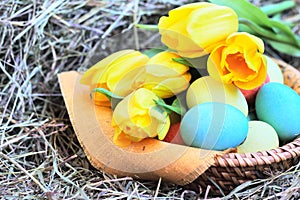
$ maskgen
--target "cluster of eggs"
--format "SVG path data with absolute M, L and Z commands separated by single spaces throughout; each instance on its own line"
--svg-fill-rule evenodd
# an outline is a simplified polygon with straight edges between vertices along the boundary
M 268 77 L 263 85 L 251 91 L 244 91 L 239 89 L 233 85 L 224 84 L 215 80 L 209 76 L 205 76 L 198 79 L 193 82 L 188 89 L 186 95 L 186 102 L 188 110 L 179 124 L 174 125 L 180 129 L 180 138 L 186 145 L 204 149 L 223 150 L 237 147 L 237 153 L 247 153 L 267 150 L 279 147 L 280 141 L 287 142 L 295 138 L 300 132 L 300 119 L 298 116 L 300 112 L 300 96 L 293 90 L 289 87 L 283 84 L 283 76 L 279 67 L 273 60 L 267 57 L 268 65 Z M 250 107 L 254 108 L 254 112 Z

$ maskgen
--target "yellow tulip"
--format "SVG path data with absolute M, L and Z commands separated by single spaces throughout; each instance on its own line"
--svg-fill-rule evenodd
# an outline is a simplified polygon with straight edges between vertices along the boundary
M 264 44 L 262 40 L 257 37 L 245 32 L 237 32 L 232 34 L 226 39 L 225 43 L 220 45 L 212 51 L 208 59 L 207 65 L 208 71 L 210 76 L 225 83 L 233 83 L 239 88 L 246 90 L 250 90 L 255 88 L 261 85 L 266 80 L 267 72 L 267 65 L 265 56 L 263 55 L 264 49 Z
M 129 75 L 136 76 L 138 71 L 149 61 L 149 58 L 145 55 L 138 51 L 132 50 L 123 50 L 112 54 L 97 63 L 92 67 L 84 73 L 80 81 L 81 84 L 89 85 L 91 90 L 95 88 L 104 88 L 112 92 L 117 95 L 121 96 L 125 96 L 133 91 L 138 88 L 139 84 L 132 81 L 133 80 L 139 80 L 132 77 L 129 77 Z M 109 99 L 104 95 L 100 93 L 93 93 L 93 99 L 96 105 L 100 105 L 109 106 L 110 104 Z M 134 73 L 131 72 L 134 71 Z
M 142 139 L 150 137 L 150 138 L 158 136 L 158 139 L 163 140 L 167 133 L 169 129 L 170 125 L 170 120 L 167 112 L 162 108 L 158 106 L 155 102 L 159 100 L 159 97 L 149 90 L 144 88 L 140 88 L 133 92 L 129 95 L 124 98 L 116 107 L 113 112 L 112 120 L 112 125 L 114 129 L 114 136 L 113 140 L 116 145 L 121 146 L 127 146 L 131 144 L 131 142 L 137 142 L 142 140 Z
M 162 98 L 168 98 L 173 96 L 183 91 L 188 88 L 191 78 L 191 74 L 188 72 L 189 68 L 188 66 L 181 64 L 173 60 L 175 58 L 180 58 L 180 56 L 173 52 L 162 52 L 157 54 L 150 59 L 145 66 L 145 73 L 143 73 L 145 77 L 143 83 L 140 87 L 146 88 L 153 91 L 157 95 Z
M 231 8 L 214 4 L 202 2 L 184 5 L 170 11 L 168 17 L 164 16 L 160 18 L 158 25 L 159 31 L 161 35 L 161 39 L 164 44 L 170 48 L 176 50 L 180 56 L 192 58 L 199 57 L 210 53 L 215 47 L 224 42 L 227 36 L 238 30 L 238 16 Z

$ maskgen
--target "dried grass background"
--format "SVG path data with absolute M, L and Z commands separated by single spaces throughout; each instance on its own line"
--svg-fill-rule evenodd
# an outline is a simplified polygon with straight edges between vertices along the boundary
M 132 28 L 135 23 L 156 23 L 159 16 L 166 14 L 169 9 L 193 1 L 185 0 L 112 1 L 80 0 L 37 0 L 33 1 L 25 0 L 5 0 L 0 2 L 0 134 L 0 199 L 155 199 L 198 199 L 200 194 L 208 194 L 201 198 L 209 197 L 209 187 L 198 191 L 190 191 L 175 184 L 169 184 L 161 182 L 135 180 L 130 177 L 118 178 L 94 169 L 89 163 L 76 138 L 68 117 L 58 84 L 57 74 L 64 71 L 75 70 L 84 70 L 91 66 L 92 60 L 98 54 L 106 54 L 113 50 L 105 42 L 108 38 L 121 32 Z M 286 173 L 263 180 L 257 180 L 240 186 L 224 199 L 232 198 L 241 199 L 253 198 L 280 199 L 298 199 L 300 195 L 300 173 L 299 166 L 295 166 Z M 295 66 L 300 66 L 299 58 L 282 55 L 269 48 L 268 53 Z M 298 7 L 285 13 L 284 19 L 300 24 Z M 251 1 L 258 6 L 267 3 L 272 3 L 276 1 Z M 299 24 L 294 29 L 295 33 L 299 34 Z M 243 189 L 250 186 L 247 190 Z

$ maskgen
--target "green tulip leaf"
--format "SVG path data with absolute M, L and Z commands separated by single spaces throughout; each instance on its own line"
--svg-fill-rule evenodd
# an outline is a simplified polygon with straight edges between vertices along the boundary
M 155 102 L 157 106 L 163 107 L 168 113 L 174 112 L 180 115 L 183 115 L 184 114 L 183 111 L 182 107 L 180 105 L 178 106 L 169 105 L 164 102 L 160 97 L 159 100 L 154 100 L 154 102 Z
M 93 93 L 97 92 L 102 94 L 104 95 L 110 100 L 112 109 L 114 110 L 114 109 L 120 101 L 124 99 L 123 97 L 119 96 L 104 88 L 97 88 L 93 89 L 90 93 L 90 97 L 92 98 Z
M 284 11 L 292 8 L 296 6 L 296 4 L 294 0 L 286 0 L 288 1 L 279 2 L 275 4 L 271 4 L 260 7 L 260 8 L 265 14 L 270 16 L 271 15 L 272 15 L 283 12 Z
M 143 55 L 144 54 L 150 58 L 161 52 L 166 51 L 166 49 L 162 48 L 154 48 L 147 50 L 143 51 Z
M 271 24 L 271 26 L 275 27 L 277 31 L 278 30 L 283 32 L 282 33 L 280 32 L 277 33 L 283 36 L 284 38 L 284 36 L 290 38 L 291 38 L 291 42 L 292 44 L 297 46 L 300 47 L 300 40 L 298 36 L 296 36 L 290 28 L 290 27 L 285 24 L 275 20 L 270 20 Z
M 181 112 L 180 111 L 180 115 L 184 115 L 186 113 L 186 109 L 183 105 L 182 107 L 182 104 L 178 98 L 177 98 L 173 101 L 172 106 L 174 108 L 180 108 Z
M 270 40 L 268 41 L 271 46 L 275 49 L 283 53 L 291 55 L 296 57 L 300 57 L 300 50 L 299 48 L 292 45 L 279 42 L 275 41 L 272 41 Z
M 183 58 L 172 58 L 172 60 L 176 62 L 190 67 L 194 67 L 187 59 Z
M 249 20 L 241 18 L 239 21 L 242 24 L 247 26 L 247 28 L 250 28 L 254 34 L 260 37 L 263 37 L 267 42 L 270 40 L 286 43 L 293 45 L 295 44 L 295 39 L 296 41 L 294 34 L 291 35 L 289 31 L 283 32 L 283 33 L 271 31 L 267 29 L 256 24 Z M 281 26 L 279 22 L 272 21 L 274 22 L 271 23 L 277 26 L 277 27 Z M 242 25 L 241 30 L 242 31 L 246 31 L 242 29 L 243 27 Z M 290 36 L 287 36 L 288 34 Z M 284 36 L 285 34 L 286 36 Z

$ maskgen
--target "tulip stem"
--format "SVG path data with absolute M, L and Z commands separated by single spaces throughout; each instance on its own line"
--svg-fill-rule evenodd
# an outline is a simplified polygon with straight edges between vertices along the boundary
M 135 24 L 135 27 L 146 30 L 157 31 L 159 30 L 157 25 L 153 25 L 141 24 Z
M 158 99 L 160 100 L 154 100 L 154 101 L 157 105 L 162 107 L 169 113 L 174 112 L 180 115 L 183 115 L 185 112 L 185 110 L 180 106 L 169 105 L 165 103 L 162 99 Z

